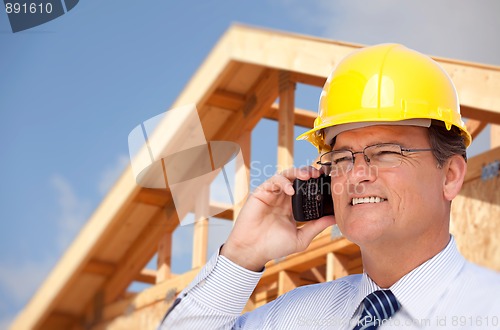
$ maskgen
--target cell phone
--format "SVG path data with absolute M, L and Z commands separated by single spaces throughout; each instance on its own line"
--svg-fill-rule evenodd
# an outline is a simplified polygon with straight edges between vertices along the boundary
M 331 177 L 323 174 L 316 179 L 312 178 L 308 180 L 295 179 L 293 182 L 293 186 L 295 193 L 292 197 L 292 204 L 293 216 L 297 222 L 303 222 L 317 219 L 327 215 L 333 215 L 334 211 L 333 202 L 331 194 Z

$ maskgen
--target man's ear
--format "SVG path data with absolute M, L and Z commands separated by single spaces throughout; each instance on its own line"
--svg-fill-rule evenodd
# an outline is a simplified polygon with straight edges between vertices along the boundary
M 462 156 L 458 155 L 454 155 L 448 159 L 443 167 L 444 172 L 445 176 L 443 184 L 443 191 L 445 199 L 451 201 L 457 196 L 461 189 L 467 169 L 467 165 L 465 160 Z

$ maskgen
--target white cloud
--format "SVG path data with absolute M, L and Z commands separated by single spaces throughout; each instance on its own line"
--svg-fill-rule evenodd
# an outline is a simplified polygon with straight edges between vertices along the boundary
M 76 191 L 68 180 L 59 174 L 55 174 L 50 179 L 50 184 L 56 191 L 58 211 L 57 228 L 56 240 L 61 251 L 68 247 L 71 242 L 92 213 L 92 206 L 90 201 L 77 195 Z M 119 155 L 114 164 L 105 168 L 101 175 L 96 187 L 97 191 L 102 195 L 106 194 L 110 187 L 114 184 L 129 162 L 129 158 L 124 155 Z
M 98 184 L 98 190 L 101 195 L 105 195 L 114 184 L 130 162 L 130 158 L 125 155 L 119 155 L 116 160 L 114 164 L 106 168 L 103 172 L 101 176 L 100 180 Z
M 0 285 L 5 291 L 9 293 L 9 297 L 14 305 L 26 302 L 48 274 L 55 261 L 53 258 L 46 258 L 42 260 L 31 260 L 25 261 L 20 264 L 15 264 L 3 265 L 0 269 Z
M 305 24 L 322 30 L 323 36 L 333 39 L 370 45 L 385 42 L 398 42 L 425 53 L 433 55 L 494 64 L 500 64 L 500 44 L 498 40 L 498 32 L 500 28 L 500 21 L 497 17 L 500 10 L 500 2 L 495 0 L 468 1 L 464 0 L 449 0 L 433 1 L 429 0 L 413 1 L 385 0 L 370 1 L 358 0 L 319 0 L 306 2 L 297 0 L 283 0 L 283 4 L 290 10 L 292 15 Z
M 88 218 L 91 212 L 91 206 L 89 201 L 79 198 L 68 180 L 57 174 L 50 177 L 50 183 L 57 193 L 57 203 L 59 210 L 59 216 L 57 220 L 58 227 L 57 229 L 56 240 L 61 251 L 68 247 L 71 242 Z
M 9 316 L 1 318 L 0 321 L 0 329 L 8 329 L 10 325 L 14 319 L 14 317 L 13 315 L 9 315 Z
M 55 174 L 50 177 L 49 182 L 56 194 L 57 213 L 53 239 L 57 243 L 56 248 L 51 257 L 35 260 L 29 259 L 5 265 L 0 268 L 0 289 L 5 293 L 6 297 L 10 302 L 9 306 L 0 306 L 0 329 L 6 328 L 13 320 L 15 316 L 13 312 L 15 306 L 23 306 L 37 289 L 57 261 L 57 257 L 66 249 L 88 219 L 92 211 L 92 206 L 90 201 L 78 195 L 74 188 L 66 178 L 59 174 Z M 103 195 L 116 180 L 128 163 L 128 157 L 119 155 L 115 164 L 105 169 L 96 188 Z
M 49 257 L 41 260 L 30 260 L 2 265 L 0 269 L 0 290 L 5 293 L 4 301 L 0 301 L 0 329 L 7 329 L 9 325 L 14 319 L 17 310 L 27 302 L 46 277 L 56 261 L 55 258 Z
M 5 293 L 6 297 L 11 303 L 8 307 L 0 305 L 0 329 L 5 329 L 14 319 L 13 306 L 23 306 L 37 289 L 57 261 L 57 257 L 67 248 L 90 216 L 92 211 L 92 206 L 90 201 L 78 195 L 75 189 L 67 179 L 59 174 L 55 174 L 50 177 L 49 182 L 56 194 L 57 215 L 53 239 L 57 244 L 54 252 L 51 257 L 37 260 L 29 260 L 18 261 L 9 265 L 3 265 L 0 269 L 0 289 Z M 129 162 L 128 157 L 120 155 L 112 166 L 107 167 L 103 172 L 95 189 L 101 194 L 105 194 L 114 183 Z

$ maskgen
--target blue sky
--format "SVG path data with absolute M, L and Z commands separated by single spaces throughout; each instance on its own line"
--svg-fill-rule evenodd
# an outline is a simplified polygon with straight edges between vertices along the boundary
M 5 327 L 29 299 L 124 168 L 128 163 L 127 135 L 137 124 L 167 110 L 219 38 L 235 22 L 364 44 L 399 42 L 428 54 L 471 61 L 500 65 L 500 42 L 498 38 L 500 2 L 481 0 L 476 1 L 450 0 L 436 2 L 428 0 L 415 2 L 389 0 L 359 1 L 312 0 L 240 1 L 219 0 L 193 1 L 105 1 L 87 0 L 81 2 L 70 12 L 41 26 L 15 34 L 11 32 L 5 12 L 0 12 L 0 180 L 0 329 Z M 272 143 L 277 137 L 267 135 L 274 123 L 262 122 L 254 134 L 253 159 L 263 160 L 261 167 L 274 164 L 276 151 Z M 320 90 L 298 86 L 298 107 L 315 110 Z M 183 245 L 174 242 L 174 262 L 178 263 L 178 272 L 188 266 L 190 241 L 185 239 Z M 297 165 L 314 156 L 314 151 L 303 142 L 297 145 Z M 488 129 L 473 145 L 472 154 L 489 147 Z M 210 246 L 216 246 L 230 228 L 226 224 L 220 226 Z M 189 227 L 179 234 L 189 238 Z

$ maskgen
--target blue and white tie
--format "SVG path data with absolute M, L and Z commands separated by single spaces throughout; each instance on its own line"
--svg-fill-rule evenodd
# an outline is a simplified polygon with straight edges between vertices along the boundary
M 383 321 L 388 319 L 400 309 L 400 305 L 393 293 L 389 290 L 379 290 L 367 295 L 363 301 L 363 309 L 359 320 L 353 330 L 377 329 L 381 325 L 383 324 Z

